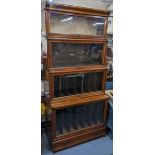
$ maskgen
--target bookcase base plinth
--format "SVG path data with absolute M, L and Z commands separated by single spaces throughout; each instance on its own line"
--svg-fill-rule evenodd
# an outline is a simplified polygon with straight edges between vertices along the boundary
M 102 137 L 106 135 L 106 129 L 103 125 L 102 127 L 90 127 L 88 130 L 87 128 L 80 131 L 76 131 L 76 132 L 65 135 L 60 138 L 60 137 L 55 138 L 52 142 L 52 150 L 53 152 L 57 152 L 74 146 L 85 142 L 90 141 L 94 139 L 96 139 L 100 137 Z

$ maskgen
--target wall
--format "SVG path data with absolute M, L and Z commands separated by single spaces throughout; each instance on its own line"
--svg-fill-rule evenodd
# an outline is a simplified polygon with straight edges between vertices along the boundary
M 109 6 L 108 9 L 110 12 L 110 14 L 108 20 L 108 26 L 107 33 L 109 34 L 113 34 L 113 4 Z
M 104 10 L 107 9 L 108 6 L 104 3 L 100 1 L 96 0 L 53 0 L 54 3 L 64 4 L 69 5 L 79 6 L 93 8 Z

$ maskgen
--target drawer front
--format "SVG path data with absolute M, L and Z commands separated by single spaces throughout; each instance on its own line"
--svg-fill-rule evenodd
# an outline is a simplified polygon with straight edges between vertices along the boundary
M 99 137 L 103 136 L 107 133 L 106 132 L 105 128 L 103 128 L 90 132 L 86 132 L 88 133 L 78 135 L 70 138 L 55 142 L 54 141 L 53 147 L 53 151 L 58 151 L 63 149 L 66 148 L 76 145 L 89 140 Z

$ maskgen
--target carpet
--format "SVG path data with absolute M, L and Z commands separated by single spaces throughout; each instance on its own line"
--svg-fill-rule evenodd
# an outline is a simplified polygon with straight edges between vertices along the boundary
M 55 153 L 54 154 L 54 155 L 112 155 L 113 151 L 113 141 L 109 138 L 111 137 L 107 136 L 105 137 L 99 138 L 95 140 L 93 140 L 89 142 L 84 143 L 80 145 L 78 145 L 68 149 Z M 53 154 L 51 151 L 48 143 L 46 134 L 44 132 L 43 135 L 43 150 L 42 155 L 53 155 Z

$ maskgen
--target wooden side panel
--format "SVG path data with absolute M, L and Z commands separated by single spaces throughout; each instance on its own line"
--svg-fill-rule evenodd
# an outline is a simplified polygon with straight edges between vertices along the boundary
M 45 21 L 46 31 L 47 33 L 50 32 L 50 29 L 49 24 L 50 26 L 49 20 L 50 22 L 49 15 L 49 11 L 47 10 L 45 10 Z
M 54 98 L 54 76 L 50 76 L 49 81 L 49 85 L 50 97 L 49 96 L 50 100 Z
M 104 119 L 104 124 L 108 123 L 107 122 L 108 117 L 108 113 L 109 107 L 108 100 L 106 100 L 105 103 L 103 111 L 104 111 L 104 117 L 103 115 Z
M 108 17 L 105 17 L 105 21 L 104 30 L 105 34 L 104 32 L 104 38 L 107 38 L 107 34 L 108 22 Z
M 105 91 L 105 86 L 107 75 L 107 70 L 103 73 L 104 74 L 103 77 L 102 81 L 103 79 L 102 84 L 102 89 L 104 93 Z

